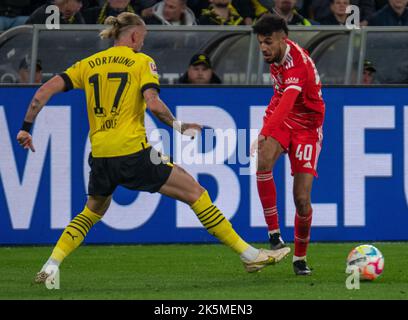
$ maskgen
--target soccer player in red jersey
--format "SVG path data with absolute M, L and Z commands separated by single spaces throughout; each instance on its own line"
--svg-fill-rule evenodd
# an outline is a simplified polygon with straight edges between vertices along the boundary
M 293 260 L 293 267 L 296 275 L 310 275 L 311 271 L 306 262 L 306 253 L 309 242 L 312 217 L 311 196 L 312 183 L 317 174 L 316 169 L 322 141 L 322 128 L 325 110 L 325 106 L 321 92 L 321 85 L 318 73 L 314 64 L 307 51 L 294 42 L 288 39 L 288 28 L 284 19 L 274 14 L 266 14 L 252 27 L 257 37 L 265 61 L 270 64 L 270 70 L 274 88 L 274 94 L 266 110 L 262 129 L 252 153 L 257 148 L 258 152 L 257 167 L 257 184 L 259 196 L 263 207 L 265 219 L 268 226 L 268 231 L 271 248 L 276 250 L 285 246 L 280 233 L 276 200 L 276 188 L 273 177 L 272 170 L 279 156 L 284 153 L 288 153 L 294 178 L 293 196 L 296 208 L 294 238 L 295 250 Z

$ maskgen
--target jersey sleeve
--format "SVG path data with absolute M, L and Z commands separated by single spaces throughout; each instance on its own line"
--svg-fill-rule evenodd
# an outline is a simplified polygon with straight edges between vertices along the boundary
M 268 109 L 274 108 L 278 105 L 279 101 L 279 99 L 275 93 L 271 98 L 269 103 L 268 105 Z
M 160 92 L 159 76 L 156 65 L 154 61 L 154 60 L 149 57 L 148 57 L 145 62 L 142 68 L 140 68 L 140 89 L 142 93 L 146 90 L 150 88 L 154 88 Z
M 289 114 L 293 107 L 298 96 L 304 88 L 307 80 L 307 68 L 306 64 L 299 57 L 299 60 L 289 61 L 284 67 L 284 71 L 282 74 L 282 87 L 283 93 L 278 101 L 270 101 L 277 104 L 273 113 L 269 118 L 265 126 L 272 128 L 279 127 L 284 120 Z
M 301 93 L 297 90 L 289 90 L 285 91 L 279 101 L 279 103 L 276 107 L 273 113 L 269 118 L 265 124 L 265 126 L 271 128 L 271 129 L 279 127 L 282 123 L 287 117 L 292 109 L 298 96 Z
M 283 84 L 282 88 L 284 92 L 288 90 L 293 89 L 302 92 L 306 83 L 308 74 L 307 69 L 307 64 L 305 63 L 299 58 L 300 61 L 294 61 L 292 67 L 290 67 L 283 72 Z
M 65 91 L 68 91 L 74 89 L 82 89 L 84 88 L 82 79 L 81 74 L 81 62 L 77 62 L 69 68 L 64 72 L 59 75 L 63 78 L 63 79 L 65 83 Z

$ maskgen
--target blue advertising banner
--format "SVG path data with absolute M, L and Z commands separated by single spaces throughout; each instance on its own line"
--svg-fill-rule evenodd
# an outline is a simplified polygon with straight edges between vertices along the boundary
M 349 241 L 408 240 L 408 88 L 371 88 L 325 88 L 322 93 L 326 103 L 323 146 L 318 165 L 319 178 L 314 181 L 312 197 L 314 213 L 311 241 Z M 2 88 L 0 90 L 0 244 L 37 244 L 54 243 L 70 220 L 81 211 L 85 203 L 89 168 L 87 162 L 90 147 L 87 136 L 88 126 L 84 95 L 81 91 L 73 91 L 55 96 L 38 116 L 32 132 L 36 153 L 28 152 L 18 145 L 15 138 L 36 88 Z M 267 241 L 267 231 L 257 192 L 255 175 L 255 158 L 249 157 L 249 149 L 262 123 L 263 112 L 273 92 L 271 88 L 233 88 L 196 88 L 177 87 L 162 89 L 161 96 L 179 120 L 200 123 L 212 128 L 204 131 L 200 139 L 190 140 L 173 133 L 150 114 L 145 117 L 150 143 L 172 157 L 206 187 L 216 204 L 231 221 L 242 237 L 249 241 Z M 137 243 L 210 242 L 214 240 L 200 225 L 198 220 L 188 206 L 160 195 L 130 191 L 120 187 L 115 191 L 111 207 L 101 222 L 88 234 L 87 243 Z M 277 164 L 274 173 L 277 188 L 279 217 L 283 238 L 292 242 L 295 210 L 292 198 L 292 180 L 288 158 L 284 155 Z

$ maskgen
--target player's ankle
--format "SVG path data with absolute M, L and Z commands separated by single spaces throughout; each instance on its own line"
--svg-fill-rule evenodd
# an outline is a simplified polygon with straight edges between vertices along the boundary
M 258 256 L 260 251 L 257 249 L 251 246 L 249 246 L 240 256 L 241 260 L 247 261 L 251 261 L 255 260 Z
M 271 236 L 273 236 L 275 234 L 281 234 L 281 232 L 279 228 L 277 229 L 275 229 L 268 231 L 268 235 Z
M 56 260 L 50 257 L 47 261 L 45 265 L 48 266 L 48 265 L 52 265 L 58 267 L 60 266 L 61 262 L 61 261 Z
M 304 256 L 295 256 L 294 254 L 292 262 L 301 261 L 306 261 L 306 255 Z

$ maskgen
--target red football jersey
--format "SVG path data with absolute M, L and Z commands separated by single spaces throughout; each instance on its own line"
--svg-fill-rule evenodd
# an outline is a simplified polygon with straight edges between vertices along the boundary
M 325 112 L 325 105 L 322 98 L 320 77 L 314 64 L 307 51 L 291 40 L 286 39 L 287 47 L 283 60 L 280 64 L 273 63 L 270 67 L 271 76 L 274 86 L 274 94 L 266 111 L 266 122 L 268 117 L 272 115 L 282 96 L 285 90 L 289 88 L 298 90 L 300 92 L 291 111 L 283 123 L 291 129 L 317 128 L 322 126 Z

